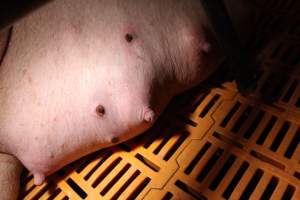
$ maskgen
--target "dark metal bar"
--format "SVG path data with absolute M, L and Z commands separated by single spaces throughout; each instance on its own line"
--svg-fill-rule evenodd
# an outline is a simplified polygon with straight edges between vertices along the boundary
M 255 65 L 254 59 L 250 58 L 249 54 L 243 49 L 233 25 L 224 3 L 224 0 L 201 0 L 201 2 L 213 28 L 216 35 L 217 39 L 221 46 L 226 57 L 230 64 L 230 69 L 234 73 L 234 77 L 237 83 L 238 87 L 242 92 L 252 90 L 256 85 L 256 74 L 257 68 Z
M 24 17 L 27 14 L 43 5 L 52 0 L 1 0 L 0 5 L 0 30 L 1 30 L 8 27 L 20 18 Z

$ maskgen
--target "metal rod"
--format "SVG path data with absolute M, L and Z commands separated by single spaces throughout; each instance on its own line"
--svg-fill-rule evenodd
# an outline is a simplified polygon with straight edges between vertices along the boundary
M 244 91 L 253 89 L 253 87 L 256 87 L 255 80 L 256 69 L 254 60 L 248 54 L 245 49 L 243 49 L 240 42 L 224 3 L 224 0 L 201 0 L 201 2 L 213 28 L 216 35 L 218 41 L 221 46 L 226 57 L 230 64 L 230 69 L 234 73 L 234 77 L 240 90 Z

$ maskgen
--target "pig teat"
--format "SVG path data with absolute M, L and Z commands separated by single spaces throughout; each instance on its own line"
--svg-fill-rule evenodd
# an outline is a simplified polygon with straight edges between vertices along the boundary
M 144 121 L 148 123 L 153 123 L 155 120 L 155 115 L 154 111 L 148 108 L 144 111 Z
M 96 108 L 96 113 L 99 117 L 103 117 L 105 114 L 105 109 L 103 105 L 98 105 Z
M 42 185 L 45 179 L 45 175 L 38 173 L 34 173 L 34 184 L 37 185 Z
M 129 33 L 128 32 L 125 36 L 126 41 L 129 43 L 131 43 L 134 39 L 134 35 Z

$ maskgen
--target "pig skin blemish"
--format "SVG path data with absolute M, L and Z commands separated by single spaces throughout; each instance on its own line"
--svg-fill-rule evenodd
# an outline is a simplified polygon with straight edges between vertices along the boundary
M 56 156 L 52 153 L 50 153 L 49 156 L 50 159 L 54 159 L 55 157 Z

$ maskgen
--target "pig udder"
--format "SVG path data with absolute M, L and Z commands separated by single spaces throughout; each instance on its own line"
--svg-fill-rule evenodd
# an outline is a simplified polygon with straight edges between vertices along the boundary
M 170 0 L 162 1 L 131 1 L 62 0 L 53 2 L 19 22 L 15 25 L 8 53 L 0 69 L 0 87 L 5 89 L 0 91 L 1 118 L 0 125 L 1 129 L 0 136 L 4 144 L 3 151 L 15 155 L 34 175 L 36 184 L 41 184 L 45 176 L 76 159 L 94 151 L 131 138 L 144 131 L 151 126 L 173 96 L 195 85 L 206 78 L 213 71 L 221 59 L 216 42 L 208 32 L 208 25 L 199 1 L 193 0 L 179 2 Z

